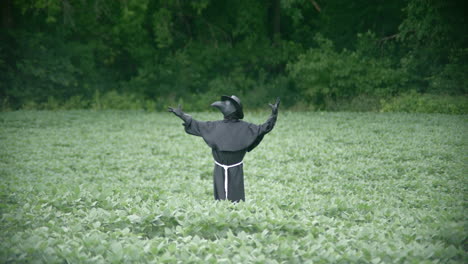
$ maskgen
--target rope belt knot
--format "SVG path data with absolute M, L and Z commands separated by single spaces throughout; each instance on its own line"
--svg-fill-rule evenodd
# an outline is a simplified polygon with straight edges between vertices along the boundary
M 238 166 L 244 163 L 243 162 L 242 160 L 241 162 L 234 164 L 230 165 L 226 165 L 219 163 L 215 160 L 214 159 L 215 164 L 223 168 L 224 170 L 224 177 L 225 175 L 224 181 L 224 185 L 226 200 L 228 199 L 228 169 L 234 167 Z

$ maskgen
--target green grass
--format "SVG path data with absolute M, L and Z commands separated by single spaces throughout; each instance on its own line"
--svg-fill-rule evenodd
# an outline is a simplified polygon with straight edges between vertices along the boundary
M 180 120 L 169 113 L 147 113 L 139 111 L 70 111 L 48 112 L 21 111 L 0 113 L 0 211 L 1 215 L 0 262 L 9 263 L 312 263 L 467 263 L 466 243 L 467 137 L 468 116 L 429 114 L 364 113 L 280 113 L 277 126 L 245 160 L 246 202 L 235 204 L 213 201 L 212 173 L 213 163 L 210 150 L 200 138 L 185 134 Z M 266 121 L 266 113 L 246 113 L 246 121 L 257 123 Z M 200 120 L 219 119 L 218 113 L 195 113 L 194 117 Z

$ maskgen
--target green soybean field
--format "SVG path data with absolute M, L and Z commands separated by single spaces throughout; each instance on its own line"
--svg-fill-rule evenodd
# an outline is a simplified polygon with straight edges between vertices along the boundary
M 276 127 L 244 160 L 246 202 L 214 201 L 212 172 L 214 165 L 210 150 L 201 138 L 186 134 L 180 120 L 171 114 L 139 111 L 77 111 L 21 111 L 0 113 L 0 263 L 467 263 L 467 171 L 468 115 L 384 113 L 364 113 L 280 112 Z M 244 120 L 258 124 L 265 122 L 269 112 L 247 112 Z M 218 112 L 191 113 L 196 120 L 215 120 L 223 117 Z

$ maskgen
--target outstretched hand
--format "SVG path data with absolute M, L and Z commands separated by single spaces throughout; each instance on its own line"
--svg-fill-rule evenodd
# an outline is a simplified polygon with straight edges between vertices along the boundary
M 176 116 L 181 117 L 183 114 L 182 108 L 180 104 L 179 104 L 177 108 L 169 107 L 168 106 L 168 111 L 174 113 Z
M 276 102 L 273 104 L 269 104 L 270 108 L 271 106 L 272 112 L 272 113 L 276 115 L 278 113 L 278 109 L 280 104 L 280 99 L 281 98 L 277 97 Z

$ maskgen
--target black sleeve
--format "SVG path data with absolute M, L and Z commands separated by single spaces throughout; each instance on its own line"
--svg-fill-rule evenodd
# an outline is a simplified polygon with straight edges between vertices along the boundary
M 263 124 L 260 127 L 260 134 L 263 135 L 267 134 L 268 133 L 274 128 L 277 118 L 277 114 L 271 114 L 267 121 Z
M 264 136 L 265 135 L 271 131 L 274 127 L 277 119 L 277 114 L 271 114 L 271 115 L 265 123 L 259 126 L 259 132 L 257 137 L 255 141 L 248 147 L 247 151 L 249 152 L 255 148 L 262 140 Z
M 188 116 L 184 121 L 185 131 L 189 134 L 204 137 L 202 136 L 206 134 L 211 130 L 212 130 L 214 126 L 214 122 L 208 121 L 207 122 L 194 120 L 191 116 Z

